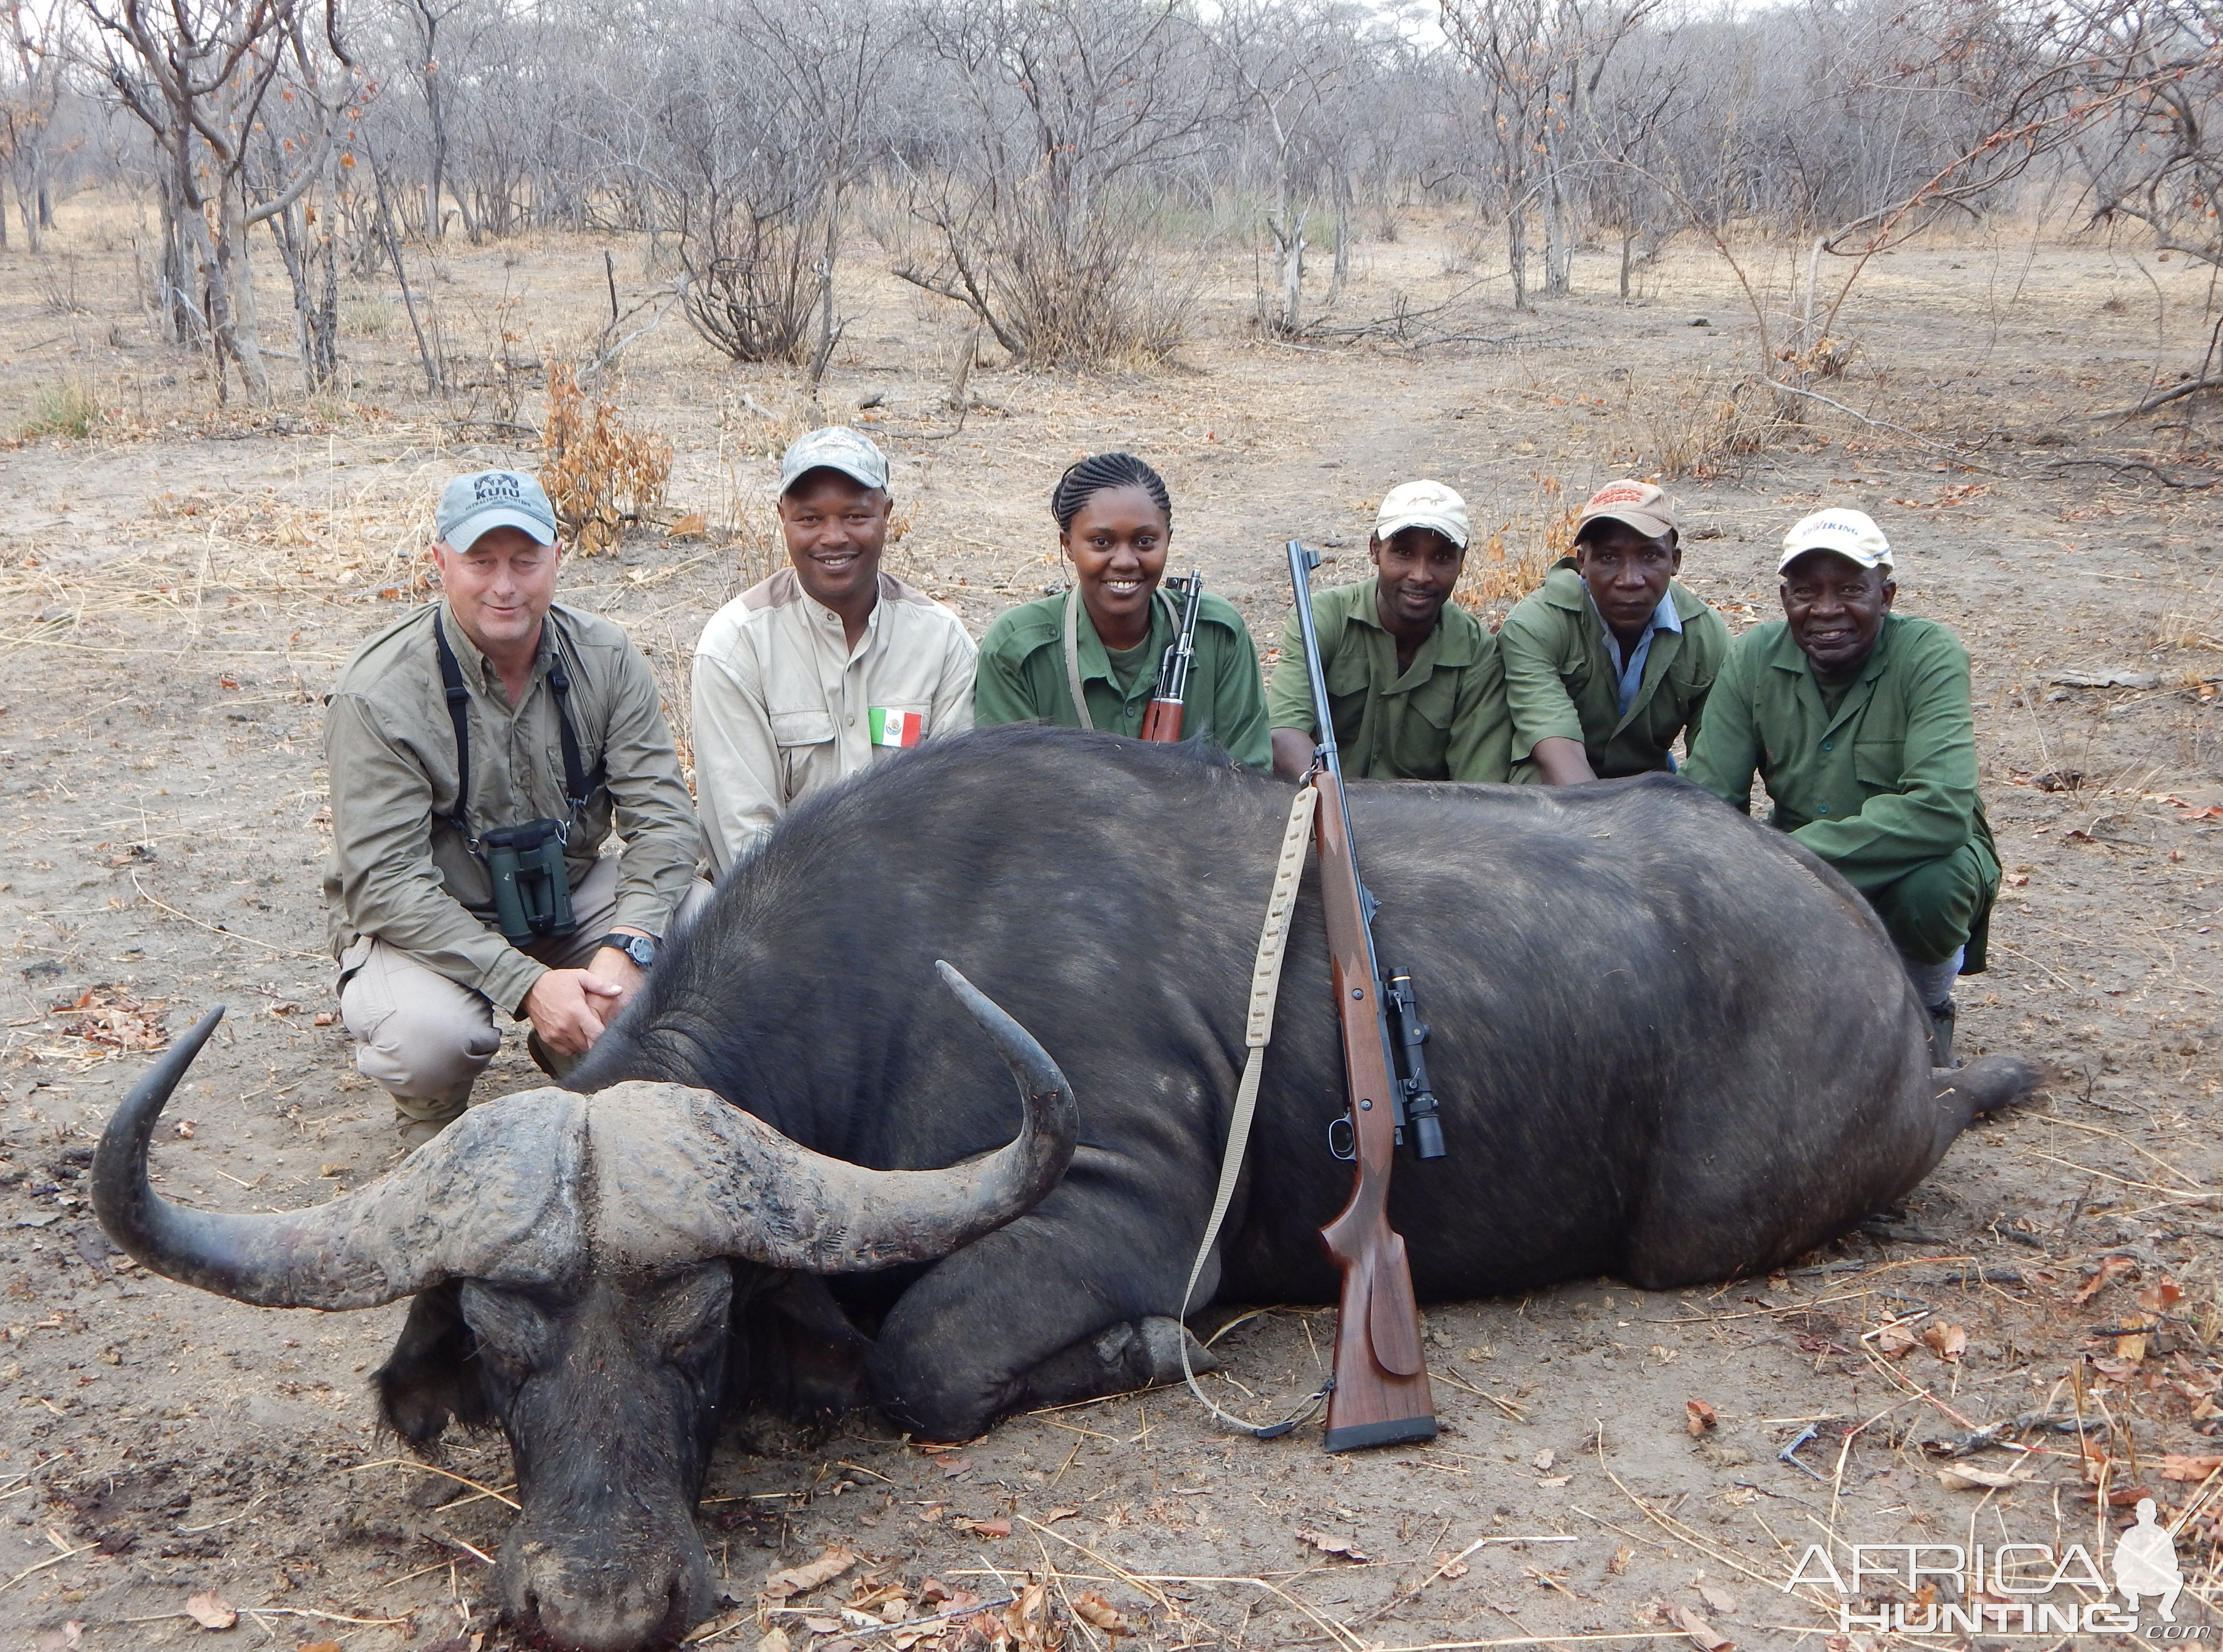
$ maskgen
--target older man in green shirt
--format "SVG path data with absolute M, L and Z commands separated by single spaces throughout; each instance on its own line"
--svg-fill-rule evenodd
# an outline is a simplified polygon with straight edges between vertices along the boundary
M 1511 732 L 1497 641 L 1472 615 L 1448 601 L 1462 569 L 1469 534 L 1464 501 L 1455 490 L 1423 480 L 1393 487 L 1382 503 L 1368 550 L 1375 577 L 1313 593 L 1313 610 L 1331 710 L 1345 776 L 1353 778 L 1503 782 L 1508 778 Z M 1297 615 L 1291 612 L 1267 694 L 1275 773 L 1295 779 L 1310 765 L 1318 736 Z
M 1686 771 L 1690 779 L 1742 810 L 1757 770 L 1773 803 L 1770 820 L 1826 861 L 1867 898 L 1897 945 L 1932 1025 L 1933 1062 L 1950 1066 L 1955 977 L 1981 971 L 1999 866 L 1979 795 L 1968 654 L 1945 626 L 1890 612 L 1896 593 L 1891 549 L 1879 527 L 1861 512 L 1831 508 L 1805 518 L 1787 533 L 1779 565 L 1785 620 L 1752 627 L 1736 640 L 1716 681 Z
M 1683 562 L 1672 500 L 1655 485 L 1627 479 L 1609 484 L 1590 498 L 1578 519 L 1574 554 L 1554 565 L 1541 587 L 1515 606 L 1497 634 L 1513 728 L 1514 779 L 1562 785 L 1674 769 L 1672 744 L 1687 728 L 1694 732 L 1713 680 L 1730 643 L 1720 615 L 1673 577 Z

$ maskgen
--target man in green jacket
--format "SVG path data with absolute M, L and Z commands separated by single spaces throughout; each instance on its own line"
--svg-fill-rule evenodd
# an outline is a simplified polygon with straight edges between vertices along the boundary
M 1312 604 L 1331 710 L 1346 777 L 1502 782 L 1508 779 L 1511 733 L 1497 641 L 1470 612 L 1449 601 L 1463 567 L 1469 534 L 1464 501 L 1455 491 L 1436 481 L 1403 483 L 1384 496 L 1368 550 L 1375 577 L 1313 592 Z M 1298 618 L 1293 610 L 1283 629 L 1280 653 L 1267 693 L 1275 773 L 1298 778 L 1310 766 L 1318 738 Z
M 1515 606 L 1497 633 L 1513 730 L 1514 778 L 1556 785 L 1675 769 L 1672 744 L 1687 728 L 1694 737 L 1708 692 L 1730 642 L 1721 617 L 1673 577 L 1682 562 L 1672 500 L 1654 484 L 1622 480 L 1610 484 L 1590 499 L 1578 519 L 1575 554 L 1557 562 L 1540 587 Z
M 1933 1062 L 1950 1066 L 1955 977 L 1984 970 L 1988 920 L 2001 870 L 1979 797 L 1968 653 L 1945 626 L 1890 612 L 1896 593 L 1890 547 L 1880 528 L 1861 512 L 1831 508 L 1805 518 L 1787 533 L 1779 565 L 1785 620 L 1752 627 L 1736 640 L 1716 681 L 1691 757 L 1687 777 L 1742 810 L 1756 769 L 1774 803 L 1770 820 L 1829 863 L 1867 898 L 1892 937 L 1931 1021 Z

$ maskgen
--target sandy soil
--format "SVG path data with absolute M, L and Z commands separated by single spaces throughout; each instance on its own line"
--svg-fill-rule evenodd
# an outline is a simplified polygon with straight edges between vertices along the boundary
M 835 1611 L 1042 1580 L 1054 1605 L 1099 1589 L 1152 1647 L 1392 1646 L 1818 1641 L 1836 1631 L 1835 1592 L 1782 1586 L 1807 1543 L 2099 1542 L 2143 1487 L 2182 1522 L 2183 1624 L 2214 1622 L 2219 1306 L 2218 877 L 2223 875 L 2223 577 L 2209 493 L 2160 482 L 2210 476 L 2210 413 L 2186 404 L 2126 428 L 2088 418 L 2199 358 L 2207 292 L 2195 272 L 2000 234 L 1879 259 L 1838 326 L 1858 351 L 1825 392 L 1907 433 L 1822 411 L 1808 431 L 1686 478 L 1688 580 L 1741 625 L 1772 612 L 1771 547 L 1787 522 L 1826 500 L 1871 509 L 1901 547 L 1902 608 L 1954 624 L 1972 648 L 1987 803 L 2007 869 L 1989 975 L 1963 983 L 1962 1046 L 2026 1054 L 2060 1073 L 2039 1106 L 1971 1133 L 1904 1208 L 1782 1277 L 1664 1296 L 1603 1280 L 1427 1314 L 1444 1436 L 1434 1448 L 1327 1459 L 1311 1429 L 1269 1445 L 1221 1435 L 1175 1391 L 1013 1420 L 955 1453 L 926 1454 L 863 1415 L 821 1438 L 766 1423 L 721 1452 L 702 1523 L 727 1593 L 747 1608 L 767 1573 L 847 1543 L 861 1561 L 786 1617 L 721 1618 L 716 1644 L 885 1645 Z M 153 342 L 133 305 L 129 210 L 80 203 L 46 259 L 0 258 L 0 430 L 22 428 L 65 381 L 91 385 L 112 416 L 91 438 L 37 437 L 0 451 L 0 1645 L 114 1649 L 194 1640 L 187 1598 L 211 1590 L 245 1614 L 230 1636 L 258 1646 L 495 1647 L 484 1563 L 502 1536 L 508 1470 L 500 1442 L 457 1442 L 437 1475 L 398 1461 L 363 1387 L 403 1310 L 328 1316 L 254 1310 L 148 1277 L 111 1254 L 82 1197 L 91 1141 L 146 1053 L 218 1000 L 231 1016 L 171 1109 L 156 1160 L 171 1194 L 230 1209 L 288 1209 L 364 1184 L 400 1157 L 383 1096 L 353 1075 L 333 1010 L 316 880 L 325 835 L 318 698 L 350 650 L 410 601 L 438 480 L 520 451 L 483 438 L 539 409 L 525 361 L 574 353 L 602 318 L 601 242 L 560 240 L 442 255 L 428 283 L 465 385 L 449 405 L 425 397 L 396 292 L 353 294 L 344 400 L 216 413 L 193 361 Z M 956 604 L 973 629 L 1054 578 L 1044 498 L 1072 456 L 1117 444 L 1150 455 L 1174 485 L 1177 545 L 1270 637 L 1285 536 L 1357 547 L 1381 489 L 1414 473 L 1460 486 L 1519 557 L 1562 498 L 1707 440 L 1757 343 L 1726 270 L 1694 252 L 1647 271 L 1640 302 L 1614 303 L 1604 256 L 1578 264 L 1578 297 L 1514 316 L 1484 288 L 1452 317 L 1476 341 L 1425 350 L 1288 349 L 1246 331 L 1247 272 L 1211 286 L 1179 363 L 1136 375 L 979 374 L 962 424 L 938 405 L 955 318 L 860 272 L 827 401 L 868 422 L 899 462 L 900 570 Z M 759 558 L 791 374 L 720 365 L 672 320 L 634 349 L 623 402 L 677 449 L 670 513 L 703 512 L 706 536 L 643 535 L 567 571 L 568 597 L 630 626 L 676 688 L 698 625 Z M 1270 1310 L 1219 1345 L 1261 1411 L 1308 1391 L 1332 1330 L 1327 1310 Z M 1361 318 L 1464 285 L 1464 236 L 1417 223 L 1363 251 L 1348 312 Z M 2044 1430 L 1947 1463 L 1929 1448 L 2034 1411 L 2092 1418 L 2088 1436 Z M 538 1082 L 513 1043 L 482 1094 Z M 656 284 L 620 244 L 627 302 Z M 1952 1489 L 1940 1469 L 2020 1478 Z

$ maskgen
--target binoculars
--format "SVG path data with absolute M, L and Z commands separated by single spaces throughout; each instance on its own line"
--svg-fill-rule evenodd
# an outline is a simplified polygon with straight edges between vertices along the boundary
M 541 939 L 569 937 L 578 927 L 572 911 L 564 849 L 568 830 L 565 823 L 545 819 L 485 832 L 479 847 L 491 876 L 496 912 L 503 934 L 512 945 L 522 947 Z

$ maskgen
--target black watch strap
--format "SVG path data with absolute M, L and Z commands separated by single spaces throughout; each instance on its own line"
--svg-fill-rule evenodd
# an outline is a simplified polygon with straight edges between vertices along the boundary
M 655 961 L 658 944 L 654 938 L 639 936 L 614 931 L 601 937 L 597 944 L 598 948 L 608 948 L 623 952 L 639 967 L 645 970 L 652 966 Z

